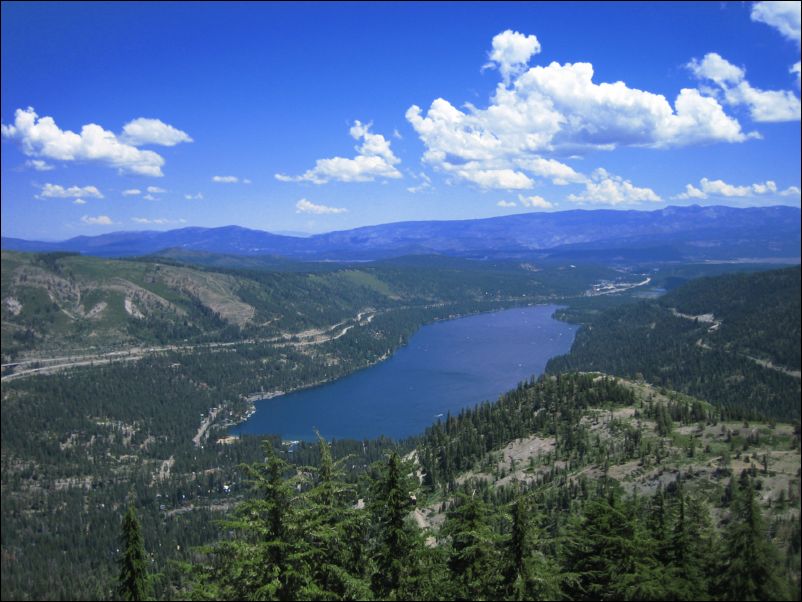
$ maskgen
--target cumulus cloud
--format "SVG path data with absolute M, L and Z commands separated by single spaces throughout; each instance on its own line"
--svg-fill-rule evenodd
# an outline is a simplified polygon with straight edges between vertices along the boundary
M 644 202 L 658 202 L 662 199 L 650 188 L 635 187 L 630 181 L 609 173 L 604 168 L 597 168 L 593 173 L 590 179 L 585 182 L 585 191 L 579 194 L 571 194 L 567 197 L 570 201 L 582 204 L 586 203 L 593 204 L 617 205 L 624 204 L 638 204 Z
M 202 193 L 199 192 L 194 195 L 190 194 L 185 194 L 184 197 L 187 200 L 202 200 L 204 197 Z
M 136 146 L 151 144 L 166 146 L 172 146 L 184 142 L 193 142 L 192 138 L 186 133 L 165 123 L 158 119 L 148 118 L 138 118 L 124 125 L 123 129 L 123 133 L 120 138 L 123 142 Z
M 505 189 L 509 190 L 528 189 L 534 187 L 534 181 L 522 172 L 511 169 L 482 169 L 480 162 L 470 162 L 461 166 L 454 168 L 450 165 L 445 164 L 441 166 L 451 173 L 454 173 L 462 179 L 473 183 L 484 189 Z
M 799 193 L 799 189 L 795 185 L 779 192 L 776 182 L 769 180 L 764 182 L 738 186 L 730 184 L 720 179 L 712 180 L 703 177 L 698 188 L 692 184 L 687 184 L 684 192 L 672 198 L 684 200 L 689 199 L 706 199 L 710 196 L 732 198 L 743 198 L 761 195 L 777 194 L 783 196 L 792 196 Z
M 745 71 L 729 62 L 716 53 L 709 53 L 700 61 L 694 58 L 689 62 L 687 66 L 698 79 L 708 79 L 722 86 L 730 84 L 738 84 L 744 79 Z
M 524 158 L 517 159 L 515 163 L 517 166 L 535 175 L 549 179 L 556 185 L 565 185 L 573 183 L 583 183 L 587 180 L 586 176 L 579 173 L 569 166 L 553 159 L 545 159 L 541 157 L 535 157 L 530 159 Z
M 37 171 L 49 171 L 54 169 L 54 166 L 49 164 L 42 160 L 35 159 L 33 160 L 27 160 L 25 165 L 34 169 Z
M 321 215 L 324 214 L 338 214 L 346 212 L 348 210 L 344 208 L 331 207 L 324 205 L 312 203 L 306 199 L 301 199 L 296 204 L 296 213 L 305 213 Z
M 554 208 L 554 205 L 540 196 L 535 195 L 531 196 L 527 196 L 519 194 L 517 198 L 519 202 L 502 200 L 496 204 L 500 207 L 508 208 L 515 207 L 519 204 L 524 207 L 546 209 L 550 209 Z
M 127 189 L 122 192 L 123 197 L 124 196 L 135 196 L 140 195 L 142 191 L 139 189 Z
M 61 161 L 96 161 L 116 168 L 123 172 L 156 177 L 163 176 L 162 167 L 164 163 L 163 157 L 153 151 L 140 149 L 100 126 L 92 123 L 83 126 L 80 134 L 69 130 L 61 130 L 51 116 L 39 117 L 33 108 L 16 109 L 14 124 L 1 124 L 2 137 L 19 140 L 23 153 L 29 156 Z
M 86 187 L 73 186 L 66 188 L 60 185 L 47 183 L 42 186 L 40 194 L 36 198 L 77 198 L 82 197 L 103 198 L 103 195 L 96 186 L 84 186 Z
M 172 224 L 180 224 L 187 223 L 185 219 L 172 220 L 164 218 L 153 218 L 133 217 L 130 221 L 140 224 L 153 224 L 157 225 Z
M 236 176 L 213 176 L 211 181 L 217 183 L 238 183 L 240 179 Z
M 81 221 L 86 224 L 104 226 L 109 225 L 113 225 L 114 223 L 110 217 L 106 215 L 92 216 L 85 215 L 81 217 Z
M 411 193 L 416 193 L 431 189 L 432 187 L 430 178 L 425 172 L 421 172 L 417 175 L 411 174 L 413 178 L 420 181 L 418 185 L 406 188 L 406 190 Z
M 752 120 L 759 122 L 778 122 L 800 120 L 801 107 L 799 98 L 790 91 L 767 91 L 753 87 L 745 77 L 745 70 L 733 65 L 716 53 L 708 53 L 702 60 L 692 59 L 687 66 L 698 79 L 711 81 L 718 85 L 725 102 L 731 105 L 743 105 L 748 107 Z M 794 72 L 794 66 L 790 72 Z
M 518 199 L 522 206 L 527 207 L 533 208 L 550 209 L 554 208 L 554 205 L 540 196 L 530 196 L 518 195 Z
M 156 198 L 153 194 L 147 194 L 142 197 L 144 200 L 153 201 L 157 200 L 157 196 Z
M 674 199 L 703 199 L 707 198 L 707 194 L 693 185 L 687 183 L 685 192 L 675 196 Z
M 336 157 L 317 160 L 315 166 L 299 176 L 291 176 L 279 173 L 275 174 L 276 179 L 283 182 L 292 182 L 307 181 L 316 184 L 323 184 L 330 181 L 353 182 L 362 182 L 373 181 L 379 178 L 399 179 L 402 175 L 395 166 L 401 162 L 392 152 L 390 142 L 381 135 L 370 133 L 371 124 L 363 124 L 359 121 L 355 121 L 349 132 L 354 140 L 361 140 L 362 144 L 356 147 L 357 155 L 353 158 Z
M 547 154 L 566 155 L 585 150 L 612 150 L 620 146 L 664 148 L 721 142 L 741 142 L 749 138 L 735 119 L 727 115 L 718 100 L 693 89 L 682 89 L 672 104 L 662 95 L 629 87 L 624 82 L 600 83 L 593 81 L 594 69 L 590 63 L 557 63 L 527 68 L 527 62 L 535 52 L 521 51 L 503 60 L 502 49 L 513 51 L 522 34 L 504 32 L 495 38 L 491 56 L 498 51 L 496 65 L 506 64 L 510 79 L 498 85 L 486 109 L 469 104 L 459 109 L 442 97 L 434 99 L 427 111 L 414 104 L 407 110 L 406 117 L 425 146 L 423 161 L 439 170 L 484 187 L 520 189 L 531 188 L 535 183 L 533 177 L 547 178 L 556 184 L 583 183 L 587 178 Z
M 78 198 L 73 201 L 73 204 L 80 205 L 85 205 L 87 202 L 85 200 Z
M 519 74 L 526 69 L 527 64 L 532 56 L 540 52 L 541 46 L 535 35 L 525 35 L 509 29 L 493 37 L 489 54 L 489 62 L 482 68 L 498 68 L 505 82 L 509 82 L 511 77 Z
M 796 75 L 797 86 L 800 87 L 802 75 L 801 71 L 802 69 L 802 63 L 798 61 L 798 62 L 793 65 L 788 71 Z
M 795 42 L 799 47 L 800 43 L 801 19 L 802 5 L 797 1 L 764 1 L 753 4 L 751 12 L 751 20 L 761 22 L 777 29 L 784 37 Z

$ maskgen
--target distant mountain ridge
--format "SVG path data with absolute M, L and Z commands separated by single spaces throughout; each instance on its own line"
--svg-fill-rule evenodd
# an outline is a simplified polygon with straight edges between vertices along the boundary
M 117 232 L 95 236 L 81 236 L 60 242 L 42 242 L 2 237 L 2 249 L 33 252 L 64 251 L 107 257 L 152 254 L 169 248 L 237 255 L 277 255 L 301 259 L 376 259 L 404 255 L 430 253 L 464 256 L 523 256 L 535 254 L 580 255 L 597 250 L 610 253 L 657 249 L 660 255 L 673 259 L 726 259 L 736 257 L 800 257 L 800 208 L 784 206 L 738 208 L 719 206 L 695 206 L 670 206 L 656 211 L 577 210 L 549 213 L 529 213 L 472 220 L 398 222 L 302 237 L 287 236 L 236 226 L 210 228 L 190 227 L 167 231 Z

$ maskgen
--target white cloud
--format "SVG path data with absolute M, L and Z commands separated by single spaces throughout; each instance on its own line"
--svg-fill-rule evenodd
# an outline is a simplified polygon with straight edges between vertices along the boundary
M 168 192 L 164 189 L 159 187 L 153 186 L 148 186 L 146 190 L 147 190 L 148 193 L 154 194 L 158 194 Z
M 84 205 L 88 202 L 82 199 L 78 198 L 73 201 L 73 204 L 80 205 Z
M 105 215 L 93 216 L 89 216 L 85 215 L 81 217 L 81 221 L 87 224 L 92 225 L 98 225 L 102 226 L 115 224 L 110 217 Z
M 242 180 L 243 185 L 244 184 L 250 184 L 253 182 L 249 179 L 246 178 Z
M 123 133 L 120 137 L 120 141 L 136 146 L 151 144 L 166 146 L 172 146 L 184 142 L 193 142 L 192 138 L 186 133 L 167 124 L 158 119 L 146 118 L 138 118 L 124 125 L 123 129 Z
M 801 107 L 799 98 L 789 91 L 767 91 L 753 87 L 745 78 L 745 71 L 729 62 L 716 53 L 708 53 L 702 60 L 692 59 L 687 66 L 697 78 L 712 81 L 718 85 L 723 94 L 724 101 L 731 105 L 743 105 L 748 106 L 752 120 L 759 122 L 778 122 L 800 120 Z
M 147 194 L 142 197 L 145 200 L 154 201 L 159 199 L 152 194 Z
M 525 70 L 530 58 L 541 51 L 541 46 L 535 35 L 525 35 L 508 29 L 492 38 L 492 48 L 489 54 L 489 62 L 482 69 L 497 67 L 506 83 L 509 83 L 511 77 L 518 75 Z
M 602 168 L 597 168 L 593 173 L 590 180 L 585 183 L 586 190 L 579 194 L 571 194 L 567 197 L 570 201 L 578 203 L 604 204 L 609 205 L 632 204 L 638 204 L 642 202 L 659 202 L 661 199 L 653 190 L 634 186 L 631 182 L 620 177 L 609 173 Z
M 593 82 L 594 70 L 590 63 L 555 63 L 526 69 L 526 52 L 521 51 L 518 62 L 506 59 L 511 81 L 498 85 L 486 109 L 469 104 L 459 109 L 443 98 L 435 98 L 426 112 L 415 104 L 407 110 L 406 117 L 425 146 L 423 161 L 439 170 L 486 187 L 531 188 L 535 183 L 531 177 L 549 178 L 554 184 L 583 183 L 587 178 L 547 155 L 554 152 L 566 155 L 585 150 L 612 150 L 620 146 L 664 148 L 721 142 L 740 142 L 748 139 L 737 120 L 727 115 L 717 99 L 704 96 L 696 89 L 682 89 L 672 104 L 662 95 L 628 87 L 624 82 L 600 83 Z
M 711 196 L 731 198 L 743 198 L 761 195 L 777 194 L 783 196 L 791 196 L 800 192 L 794 185 L 780 192 L 775 182 L 770 179 L 764 182 L 738 186 L 730 184 L 720 179 L 712 180 L 705 177 L 700 180 L 700 184 L 698 188 L 691 184 L 686 184 L 686 191 L 675 196 L 674 199 L 705 199 Z
M 75 198 L 82 197 L 103 198 L 103 195 L 96 186 L 84 186 L 86 187 L 73 186 L 66 188 L 60 185 L 46 183 L 42 188 L 40 193 L 36 198 Z
M 797 1 L 764 1 L 757 2 L 752 6 L 751 17 L 752 20 L 764 23 L 775 28 L 785 37 L 790 40 L 795 41 L 798 46 L 800 45 L 801 17 L 801 4 Z
M 124 196 L 134 196 L 142 194 L 140 189 L 127 189 L 122 192 L 123 197 Z
M 788 71 L 796 75 L 797 85 L 799 88 L 801 83 L 802 73 L 801 74 L 802 67 L 802 63 L 798 61 L 798 62 L 793 65 Z
M 211 181 L 217 183 L 239 183 L 239 178 L 235 176 L 213 176 Z
M 703 177 L 700 182 L 702 191 L 708 195 L 714 195 L 730 197 L 741 197 L 750 196 L 753 192 L 751 186 L 735 186 L 728 184 L 722 180 L 709 180 Z
M 478 168 L 479 162 L 470 162 L 458 168 L 453 169 L 449 167 L 448 171 L 457 175 L 464 180 L 477 184 L 480 188 L 489 189 L 505 189 L 509 190 L 528 189 L 534 187 L 534 181 L 521 172 L 510 169 L 482 169 Z
M 293 182 L 306 181 L 318 184 L 326 183 L 333 180 L 344 182 L 362 182 L 373 181 L 379 178 L 401 179 L 402 175 L 395 166 L 401 162 L 391 150 L 390 142 L 381 135 L 369 132 L 371 124 L 363 124 L 356 120 L 349 133 L 356 140 L 362 140 L 362 144 L 356 147 L 357 156 L 352 159 L 340 157 L 336 157 L 317 160 L 314 168 L 308 170 L 300 176 L 290 176 L 278 173 L 274 177 L 283 182 Z
M 202 200 L 204 197 L 202 193 L 199 192 L 194 195 L 190 194 L 185 194 L 184 197 L 187 200 Z
M 34 169 L 37 171 L 49 171 L 54 169 L 54 166 L 49 164 L 42 160 L 35 159 L 33 160 L 27 160 L 25 165 Z
M 501 207 L 506 208 L 516 207 L 518 205 L 513 201 L 511 201 L 501 200 L 497 202 L 497 206 Z
M 550 209 L 554 208 L 554 205 L 540 196 L 530 196 L 518 195 L 518 199 L 522 206 L 533 208 Z
M 747 81 L 743 81 L 736 87 L 725 91 L 725 99 L 732 104 L 744 104 L 749 107 L 752 120 L 760 122 L 772 122 L 799 121 L 802 115 L 802 106 L 799 98 L 789 91 L 765 91 L 752 87 Z
M 545 159 L 541 157 L 535 157 L 530 159 L 519 159 L 515 162 L 517 166 L 537 176 L 548 178 L 556 185 L 566 185 L 572 183 L 583 183 L 587 180 L 586 176 L 579 173 L 569 166 L 553 159 Z
M 406 190 L 411 193 L 416 193 L 431 189 L 432 187 L 430 178 L 425 172 L 421 172 L 417 175 L 413 173 L 411 175 L 415 180 L 420 180 L 420 184 L 410 187 L 409 186 Z
M 689 62 L 687 66 L 698 79 L 708 79 L 722 86 L 729 84 L 736 84 L 743 80 L 745 75 L 745 71 L 729 62 L 716 53 L 708 53 L 701 62 L 694 58 Z
M 679 199 L 703 199 L 707 198 L 707 194 L 701 190 L 697 188 L 691 184 L 687 184 L 685 192 L 675 196 L 674 198 Z
M 141 175 L 158 177 L 163 175 L 161 168 L 164 164 L 164 159 L 155 152 L 148 150 L 141 150 L 132 145 L 121 142 L 113 132 L 104 129 L 96 124 L 88 124 L 83 126 L 80 134 L 59 128 L 51 116 L 39 117 L 32 107 L 26 109 L 16 109 L 14 125 L 2 124 L 2 136 L 11 139 L 18 139 L 25 155 L 61 161 L 97 161 L 117 168 L 121 171 Z
M 175 224 L 180 224 L 187 223 L 185 219 L 172 220 L 164 218 L 151 218 L 133 217 L 130 221 L 140 224 L 152 224 L 156 225 Z
M 337 214 L 346 212 L 348 209 L 327 206 L 313 203 L 305 199 L 301 199 L 296 204 L 296 213 L 306 213 L 322 215 L 323 214 Z

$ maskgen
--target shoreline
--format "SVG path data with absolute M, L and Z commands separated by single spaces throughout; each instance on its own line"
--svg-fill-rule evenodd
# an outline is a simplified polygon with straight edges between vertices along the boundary
M 227 436 L 241 437 L 239 433 L 231 435 L 230 430 L 244 423 L 252 417 L 257 410 L 256 405 L 257 401 L 274 399 L 303 390 L 312 388 L 342 379 L 361 371 L 375 366 L 391 357 L 399 350 L 406 346 L 410 340 L 406 340 L 403 344 L 387 352 L 378 358 L 361 367 L 338 376 L 319 380 L 286 390 L 277 389 L 265 392 L 253 393 L 244 396 L 240 399 L 248 403 L 248 408 L 241 418 L 237 419 L 226 427 Z M 558 309 L 565 306 L 559 304 L 559 300 L 551 299 L 544 302 L 529 302 L 520 305 L 516 304 L 506 307 L 501 307 L 485 311 L 470 312 L 434 318 L 433 320 L 422 323 L 409 338 L 418 333 L 423 327 L 438 322 L 455 320 L 478 315 L 531 307 L 554 305 L 555 309 L 551 317 L 556 320 L 555 314 Z

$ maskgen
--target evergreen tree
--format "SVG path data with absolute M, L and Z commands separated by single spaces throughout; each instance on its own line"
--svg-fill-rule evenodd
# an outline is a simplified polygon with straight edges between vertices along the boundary
M 510 599 L 519 600 L 552 600 L 562 597 L 559 582 L 559 568 L 556 563 L 545 555 L 536 545 L 539 533 L 529 516 L 526 499 L 520 495 L 512 507 L 512 527 L 508 547 L 508 566 L 505 577 L 507 594 Z
M 501 584 L 500 561 L 498 550 L 498 538 L 488 521 L 490 510 L 477 494 L 470 495 L 460 492 L 455 503 L 455 508 L 449 513 L 440 534 L 450 537 L 451 542 L 448 560 L 448 568 L 451 575 L 454 599 L 488 600 L 497 598 Z
M 305 581 L 298 595 L 305 599 L 328 600 L 364 600 L 372 597 L 366 576 L 367 559 L 364 552 L 367 526 L 365 512 L 355 508 L 355 499 L 352 488 L 341 480 L 341 466 L 348 456 L 334 463 L 328 443 L 318 434 L 320 454 L 320 464 L 317 469 L 309 468 L 304 470 L 314 475 L 311 488 L 304 492 L 300 498 L 301 506 L 299 526 L 303 548 L 297 558 L 302 564 Z
M 194 591 L 195 597 L 209 599 L 229 599 L 289 600 L 295 598 L 302 578 L 297 572 L 293 561 L 298 552 L 297 536 L 292 502 L 293 491 L 286 477 L 290 466 L 278 456 L 269 441 L 263 441 L 265 461 L 242 467 L 257 495 L 240 503 L 234 510 L 232 519 L 224 521 L 223 525 L 234 532 L 234 538 L 219 542 L 210 549 L 211 564 L 201 568 L 201 583 Z
M 658 566 L 655 560 L 655 544 L 648 531 L 637 517 L 638 512 L 632 503 L 625 507 L 615 495 L 591 499 L 587 504 L 582 516 L 574 519 L 572 528 L 576 534 L 567 547 L 567 592 L 570 598 L 580 600 L 607 600 L 628 599 L 651 600 L 663 599 Z
M 120 569 L 117 591 L 121 599 L 128 601 L 140 601 L 146 599 L 148 591 L 148 583 L 146 562 L 144 546 L 140 525 L 134 506 L 130 504 L 122 522 L 122 554 L 119 561 Z
M 372 521 L 376 528 L 376 547 L 372 555 L 376 567 L 372 577 L 373 592 L 382 599 L 406 599 L 415 598 L 413 581 L 419 576 L 418 565 L 420 555 L 419 536 L 414 528 L 408 524 L 407 517 L 413 505 L 410 495 L 413 488 L 410 480 L 407 476 L 408 472 L 395 450 L 388 457 L 386 465 L 379 475 L 373 482 L 371 507 Z
M 676 516 L 666 544 L 663 576 L 667 600 L 709 600 L 708 584 L 705 569 L 709 567 L 713 549 L 710 543 L 709 534 L 705 532 L 706 524 L 700 522 L 706 514 L 706 509 L 699 508 L 696 513 L 689 511 L 684 492 L 680 488 L 676 503 Z
M 744 473 L 732 503 L 731 520 L 724 534 L 722 566 L 720 571 L 721 579 L 719 586 L 720 597 L 727 600 L 788 600 L 788 593 L 780 576 L 781 563 L 776 549 L 768 539 L 767 532 L 755 494 L 752 479 Z

